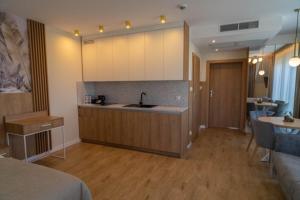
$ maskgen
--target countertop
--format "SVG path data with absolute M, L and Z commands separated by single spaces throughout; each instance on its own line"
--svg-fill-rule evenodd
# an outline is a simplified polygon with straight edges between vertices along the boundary
M 188 107 L 184 107 L 168 106 L 156 106 L 152 108 L 147 108 L 129 107 L 124 107 L 125 105 L 129 105 L 127 104 L 113 104 L 104 106 L 95 104 L 80 104 L 77 106 L 82 107 L 89 107 L 105 109 L 116 109 L 127 110 L 131 110 L 147 112 L 157 112 L 175 114 L 179 114 L 184 112 L 188 110 Z

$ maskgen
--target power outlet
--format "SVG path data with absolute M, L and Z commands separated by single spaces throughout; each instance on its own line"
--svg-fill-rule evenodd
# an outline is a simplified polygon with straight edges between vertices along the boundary
M 176 100 L 179 101 L 182 99 L 182 96 L 176 96 Z

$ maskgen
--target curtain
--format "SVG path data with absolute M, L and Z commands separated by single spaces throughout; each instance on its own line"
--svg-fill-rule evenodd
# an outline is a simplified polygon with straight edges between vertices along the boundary
M 300 118 L 300 67 L 298 67 L 297 70 L 296 86 L 294 87 L 296 88 L 295 91 L 294 109 L 294 115 L 296 118 Z
M 296 72 L 297 68 L 291 67 L 289 64 L 289 60 L 293 55 L 293 45 L 290 46 L 275 54 L 274 72 L 273 83 L 273 87 L 272 96 L 273 100 L 280 100 L 284 101 L 289 104 L 287 106 L 287 111 L 292 112 L 293 114 L 294 108 L 295 87 L 296 79 Z

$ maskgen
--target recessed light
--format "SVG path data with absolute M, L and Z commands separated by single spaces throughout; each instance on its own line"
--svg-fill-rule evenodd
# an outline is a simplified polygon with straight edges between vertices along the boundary
M 132 26 L 130 21 L 128 20 L 126 20 L 125 23 L 125 27 L 126 29 L 130 29 Z
M 212 43 L 216 43 L 216 40 L 212 40 Z
M 218 50 L 220 49 L 215 49 L 216 52 L 220 51 Z
M 74 34 L 76 37 L 80 36 L 80 34 L 79 30 L 74 30 Z

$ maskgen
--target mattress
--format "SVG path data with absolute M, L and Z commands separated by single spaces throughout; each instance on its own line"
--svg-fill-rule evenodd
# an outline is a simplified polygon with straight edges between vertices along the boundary
M 11 200 L 92 200 L 91 194 L 88 188 L 84 182 L 77 178 L 68 174 L 49 168 L 41 166 L 34 164 L 27 164 L 21 161 L 10 158 L 0 158 L 0 199 Z

